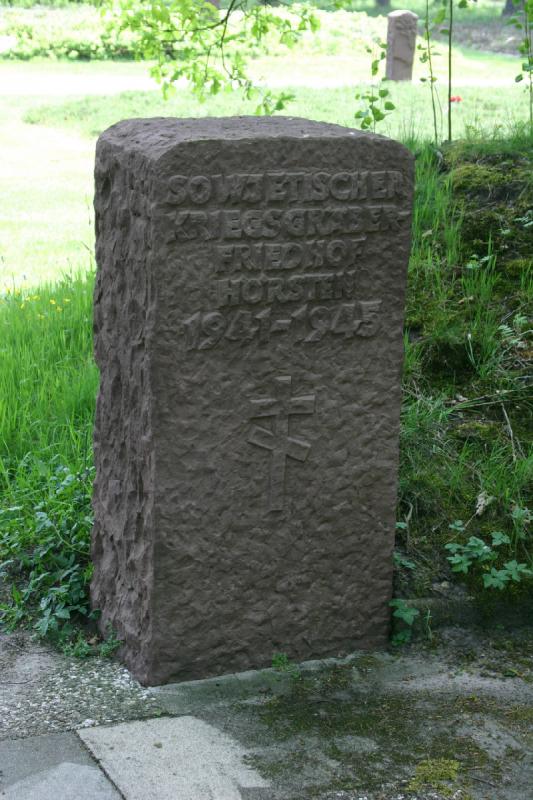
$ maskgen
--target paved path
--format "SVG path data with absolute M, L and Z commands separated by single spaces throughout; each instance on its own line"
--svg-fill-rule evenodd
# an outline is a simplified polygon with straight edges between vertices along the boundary
M 530 723 L 533 715 L 532 633 L 493 635 L 493 639 L 449 629 L 439 647 L 415 646 L 403 654 L 361 653 L 342 661 L 314 662 L 288 672 L 262 670 L 145 690 L 118 663 L 92 658 L 82 661 L 62 656 L 22 635 L 0 636 L 0 800 L 311 800 L 446 800 L 527 800 L 533 781 Z M 422 787 L 414 794 L 406 790 L 420 766 L 443 762 L 456 773 L 456 779 Z

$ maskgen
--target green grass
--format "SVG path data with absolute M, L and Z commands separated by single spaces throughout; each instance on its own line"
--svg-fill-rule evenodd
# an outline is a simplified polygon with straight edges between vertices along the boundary
M 209 99 L 208 103 L 201 103 L 188 92 L 181 90 L 177 96 L 165 101 L 158 92 L 126 92 L 114 97 L 90 97 L 59 104 L 50 104 L 33 107 L 23 117 L 27 123 L 71 128 L 88 137 L 94 137 L 119 120 L 134 117 L 161 116 L 218 116 L 253 113 L 256 102 L 248 102 L 236 95 L 219 95 Z M 504 132 L 526 118 L 524 95 L 519 87 L 508 88 L 496 98 L 494 87 L 459 87 L 455 88 L 463 100 L 453 108 L 455 130 L 458 138 L 473 130 L 493 131 L 499 127 Z M 408 138 L 427 139 L 432 137 L 428 88 L 415 84 L 389 86 L 391 97 L 397 108 L 377 129 L 379 133 L 404 140 Z M 286 107 L 285 114 L 333 122 L 353 127 L 355 123 L 354 114 L 358 107 L 354 88 L 347 87 L 316 89 L 296 86 L 284 88 L 295 93 L 295 99 Z M 439 117 L 439 129 L 444 129 L 445 111 Z
M 71 618 L 86 618 L 89 613 L 87 589 L 91 571 L 89 560 L 89 538 L 92 521 L 90 505 L 92 474 L 92 428 L 97 380 L 97 371 L 92 356 L 92 276 L 71 277 L 53 285 L 42 285 L 36 292 L 13 291 L 0 299 L 0 590 L 0 615 L 7 624 L 14 625 L 34 615 L 39 633 L 70 635 L 72 628 Z M 24 577 L 13 584 L 10 591 L 1 592 L 2 578 L 14 573 Z
M 158 91 L 146 92 L 130 91 L 115 95 L 94 94 L 83 97 L 76 96 L 76 92 L 104 92 L 109 82 L 137 82 L 146 78 L 147 67 L 141 64 L 27 62 L 20 64 L 0 62 L 0 85 L 18 90 L 15 95 L 0 95 L 0 146 L 9 154 L 0 173 L 0 289 L 14 285 L 34 285 L 75 269 L 91 268 L 93 245 L 92 180 L 95 136 L 120 119 L 139 116 L 196 116 L 252 113 L 256 103 L 246 102 L 236 94 L 220 94 L 202 104 L 184 89 L 166 103 Z M 515 121 L 526 118 L 525 92 L 511 81 L 506 89 L 489 87 L 455 87 L 463 101 L 453 107 L 455 135 L 459 137 L 478 129 L 505 134 Z M 428 86 L 415 84 L 391 86 L 392 97 L 398 108 L 377 131 L 403 140 L 428 138 L 432 135 Z M 295 86 L 296 99 L 284 113 L 352 125 L 358 104 L 355 87 L 325 88 Z M 37 92 L 55 86 L 60 94 L 44 104 Z M 487 70 L 499 72 L 490 58 L 484 63 Z M 438 124 L 445 130 L 446 122 L 444 113 Z M 289 62 L 280 59 L 289 71 Z
M 91 274 L 86 277 L 67 278 L 53 285 L 41 285 L 37 290 L 8 292 L 0 301 L 1 359 L 0 382 L 0 439 L 3 456 L 3 471 L 38 452 L 48 460 L 57 455 L 67 463 L 78 462 L 90 463 L 91 442 L 88 431 L 92 418 L 97 375 L 93 361 L 91 331 L 92 321 Z

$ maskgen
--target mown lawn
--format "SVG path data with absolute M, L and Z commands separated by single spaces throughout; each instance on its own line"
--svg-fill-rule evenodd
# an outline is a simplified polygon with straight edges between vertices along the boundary
M 0 288 L 35 284 L 73 270 L 90 268 L 93 247 L 92 178 L 95 137 L 108 126 L 123 118 L 142 116 L 197 116 L 253 113 L 255 103 L 245 101 L 237 94 L 221 94 L 201 103 L 183 88 L 166 103 L 158 90 L 101 94 L 114 87 L 144 84 L 148 73 L 143 64 L 99 62 L 75 63 L 32 61 L 23 63 L 0 62 L 0 145 L 6 156 L 0 175 Z M 456 86 L 457 95 L 463 99 L 453 105 L 455 135 L 477 137 L 483 130 L 487 136 L 502 136 L 527 116 L 524 91 L 511 80 L 507 87 L 475 86 Z M 381 125 L 377 131 L 404 140 L 424 140 L 433 136 L 428 85 L 414 83 L 389 87 L 397 108 Z M 288 114 L 352 125 L 358 105 L 355 86 L 320 87 L 294 86 L 295 99 L 286 110 Z M 438 118 L 439 133 L 446 131 L 446 111 L 441 102 Z M 329 71 L 344 76 L 346 68 L 334 58 Z M 490 58 L 483 62 L 486 75 L 493 74 Z M 283 71 L 278 62 L 275 70 L 279 74 Z

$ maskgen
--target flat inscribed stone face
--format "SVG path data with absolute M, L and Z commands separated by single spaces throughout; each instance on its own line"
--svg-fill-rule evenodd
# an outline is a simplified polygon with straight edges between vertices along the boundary
M 302 660 L 384 645 L 388 632 L 396 494 L 404 290 L 410 241 L 413 165 L 411 154 L 397 142 L 341 127 L 297 118 L 127 120 L 109 129 L 98 140 L 96 164 L 97 283 L 95 293 L 96 358 L 101 372 L 95 435 L 96 459 L 93 604 L 102 610 L 102 630 L 111 625 L 123 643 L 121 658 L 142 682 L 154 684 L 269 665 L 275 651 Z

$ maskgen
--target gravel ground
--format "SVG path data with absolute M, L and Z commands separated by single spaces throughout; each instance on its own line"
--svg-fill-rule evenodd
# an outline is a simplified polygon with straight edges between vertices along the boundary
M 115 662 L 98 658 L 82 660 L 63 656 L 24 633 L 0 634 L 0 740 L 17 738 L 127 720 L 158 716 L 161 712 L 156 699 L 133 679 L 125 668 Z

